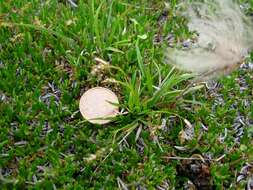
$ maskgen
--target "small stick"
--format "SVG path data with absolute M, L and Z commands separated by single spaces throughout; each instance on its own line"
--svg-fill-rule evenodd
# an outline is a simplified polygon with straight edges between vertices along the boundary
M 71 0 L 67 0 L 70 4 L 72 7 L 77 8 L 78 6 L 75 2 Z
M 220 157 L 216 159 L 207 159 L 201 158 L 187 157 L 182 157 L 178 156 L 172 157 L 166 157 L 168 156 L 162 157 L 167 159 L 170 160 L 199 160 L 204 162 L 205 161 L 214 161 L 218 162 L 219 161 L 225 157 L 225 154 Z

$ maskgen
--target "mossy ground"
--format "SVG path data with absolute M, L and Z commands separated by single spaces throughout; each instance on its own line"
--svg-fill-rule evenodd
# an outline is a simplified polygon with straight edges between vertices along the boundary
M 178 101 L 171 95 L 167 105 L 165 100 L 158 102 L 153 95 L 153 85 L 165 76 L 172 69 L 164 63 L 163 55 L 167 46 L 187 42 L 191 35 L 186 26 L 187 20 L 176 13 L 177 0 L 171 0 L 166 9 L 163 1 L 134 0 L 130 2 L 121 0 L 97 0 L 79 1 L 76 7 L 70 6 L 69 1 L 43 0 L 17 0 L 13 1 L 0 1 L 0 127 L 0 189 L 140 189 L 183 189 L 192 184 L 199 189 L 244 189 L 251 179 L 253 174 L 250 164 L 253 160 L 253 126 L 252 122 L 253 114 L 253 71 L 250 57 L 244 67 L 223 78 L 212 88 L 203 88 L 184 97 L 189 101 Z M 86 123 L 78 111 L 79 98 L 85 90 L 96 86 L 105 86 L 116 92 L 120 98 L 122 105 L 129 113 L 105 127 Z M 173 85 L 165 87 L 175 93 L 187 86 L 187 82 L 178 75 L 173 75 Z M 188 128 L 194 127 L 192 139 L 184 141 L 181 133 Z M 101 63 L 94 58 L 99 58 L 108 62 L 114 69 L 104 70 L 98 67 Z M 127 90 L 111 79 L 119 81 L 129 81 Z M 252 11 L 252 3 L 244 1 L 248 6 L 248 12 Z M 248 166 L 246 174 L 240 174 L 242 168 Z M 166 111 L 159 112 L 159 107 L 166 107 Z M 138 88 L 142 85 L 146 88 L 140 92 Z M 149 104 L 142 106 L 146 99 Z M 243 179 L 237 183 L 238 176 Z M 177 80 L 184 81 L 177 85 Z M 161 72 L 158 78 L 157 71 Z

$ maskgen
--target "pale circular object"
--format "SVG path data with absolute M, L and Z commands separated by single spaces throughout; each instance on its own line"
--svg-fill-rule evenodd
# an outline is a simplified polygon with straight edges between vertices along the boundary
M 90 122 L 94 124 L 105 124 L 111 121 L 111 119 L 109 118 L 115 117 L 118 113 L 118 106 L 112 104 L 117 104 L 119 103 L 118 98 L 112 91 L 106 88 L 100 87 L 96 87 L 91 89 L 90 89 L 83 94 L 80 100 L 79 107 L 81 113 L 84 118 Z

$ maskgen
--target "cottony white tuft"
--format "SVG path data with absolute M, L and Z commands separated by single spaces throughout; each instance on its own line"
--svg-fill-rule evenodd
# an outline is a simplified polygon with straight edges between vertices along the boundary
M 187 3 L 186 15 L 189 19 L 188 25 L 189 29 L 198 33 L 198 40 L 195 45 L 197 45 L 188 49 L 169 49 L 166 56 L 168 63 L 173 65 L 182 70 L 189 71 L 207 77 L 205 76 L 211 77 L 225 72 L 226 73 L 238 66 L 253 47 L 253 25 L 250 18 L 245 15 L 240 8 L 240 6 L 232 0 L 206 0 L 201 2 L 197 2 Z

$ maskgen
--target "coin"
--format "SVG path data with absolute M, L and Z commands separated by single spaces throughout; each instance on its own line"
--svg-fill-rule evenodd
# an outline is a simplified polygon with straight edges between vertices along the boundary
M 119 104 L 119 102 L 118 98 L 115 93 L 110 90 L 106 88 L 100 87 L 96 87 L 88 90 L 83 94 L 80 100 L 79 107 L 81 113 L 84 118 L 91 123 L 96 124 L 104 124 L 109 123 L 112 119 L 114 117 L 118 114 L 118 106 L 114 104 Z

